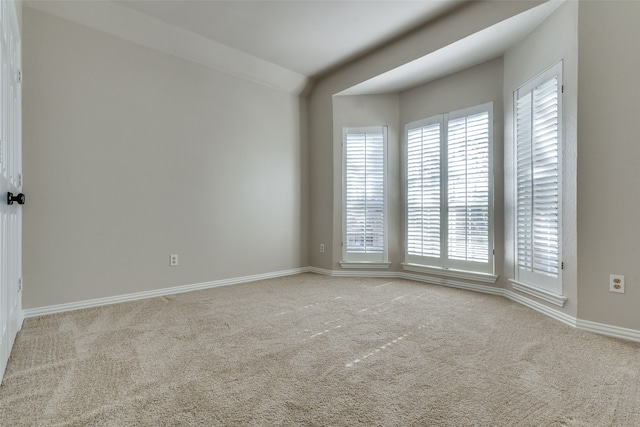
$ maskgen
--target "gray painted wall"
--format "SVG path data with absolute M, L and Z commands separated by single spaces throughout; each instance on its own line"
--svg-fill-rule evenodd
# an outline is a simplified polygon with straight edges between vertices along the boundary
M 305 100 L 236 78 L 25 8 L 23 55 L 25 82 L 23 86 L 25 191 L 30 201 L 24 208 L 24 308 L 29 308 L 305 266 L 338 269 L 341 251 L 341 164 L 336 162 L 336 129 L 341 127 L 336 110 L 358 117 L 358 102 L 376 110 L 401 129 L 403 123 L 433 114 L 429 98 L 438 99 L 438 113 L 463 108 L 462 97 L 443 95 L 466 83 L 486 82 L 473 97 L 483 98 L 500 90 L 495 85 L 502 78 L 503 114 L 498 113 L 499 98 L 494 100 L 496 122 L 503 118 L 504 159 L 496 158 L 496 166 L 504 164 L 504 177 L 511 176 L 511 91 L 559 59 L 564 58 L 564 243 L 566 314 L 587 320 L 640 330 L 640 288 L 640 249 L 637 220 L 640 147 L 634 125 L 640 112 L 637 80 L 640 2 L 568 2 L 530 35 L 501 58 L 401 94 L 375 98 L 337 99 L 333 94 L 426 54 L 535 5 L 528 2 L 476 2 L 455 12 L 320 79 Z M 507 279 L 513 276 L 511 198 L 513 182 L 496 180 L 496 246 L 500 287 L 509 287 Z M 627 292 L 621 295 L 608 292 L 608 274 L 625 274 Z M 401 230 L 395 229 L 390 254 L 402 253 Z M 179 253 L 181 266 L 168 268 L 168 254 Z M 391 215 L 402 215 L 397 192 Z M 399 171 L 393 171 L 393 188 L 401 188 Z M 400 157 L 398 140 L 389 155 Z M 325 253 L 319 253 L 319 243 L 325 243 Z M 396 254 L 391 269 L 399 269 Z M 399 115 L 389 106 L 398 104 Z
M 30 202 L 24 207 L 24 309 L 308 266 L 306 232 L 306 169 L 306 146 L 300 142 L 304 132 L 303 110 L 297 97 L 215 71 L 25 7 L 23 39 L 23 112 L 24 190 Z M 169 254 L 178 253 L 181 265 L 169 268 Z
M 640 2 L 580 2 L 579 20 L 578 141 L 577 226 L 578 238 L 578 316 L 583 319 L 640 330 L 640 137 L 636 128 L 640 114 L 640 82 L 638 74 L 640 67 Z M 611 294 L 608 289 L 610 273 L 625 275 L 626 294 Z

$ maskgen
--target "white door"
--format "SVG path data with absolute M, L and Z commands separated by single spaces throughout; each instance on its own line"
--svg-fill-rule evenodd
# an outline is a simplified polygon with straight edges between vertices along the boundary
M 14 202 L 10 204 L 6 195 L 10 192 L 16 196 L 20 193 L 22 185 L 21 132 L 21 55 L 20 34 L 17 17 L 16 2 L 2 0 L 0 8 L 0 43 L 1 69 L 0 98 L 0 248 L 0 380 L 4 373 L 14 340 L 22 324 L 23 317 L 21 300 L 22 280 L 21 250 L 22 208 L 21 204 Z

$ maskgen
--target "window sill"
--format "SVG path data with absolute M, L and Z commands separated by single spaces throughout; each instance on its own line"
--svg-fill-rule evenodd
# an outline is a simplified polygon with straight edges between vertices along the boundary
M 545 301 L 563 308 L 566 301 L 567 301 L 567 297 L 563 295 L 559 295 L 534 286 L 513 280 L 509 279 L 510 283 L 512 284 L 512 288 L 517 291 L 528 294 Z
M 388 269 L 391 263 L 387 262 L 351 262 L 341 261 L 340 264 L 341 268 L 346 269 Z
M 471 280 L 479 282 L 495 284 L 498 278 L 498 276 L 492 274 L 468 271 L 445 269 L 421 265 L 419 264 L 403 263 L 402 266 L 405 271 L 410 271 L 414 272 L 432 274 L 440 276 L 447 277 Z

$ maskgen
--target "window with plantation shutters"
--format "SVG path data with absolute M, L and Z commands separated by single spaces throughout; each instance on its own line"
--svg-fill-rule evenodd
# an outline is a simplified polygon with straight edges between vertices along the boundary
M 405 126 L 406 157 L 406 263 L 448 269 L 493 274 L 493 191 L 491 150 L 492 144 L 492 103 L 483 105 L 411 123 Z
M 344 133 L 344 227 L 343 260 L 351 262 L 387 262 L 386 209 L 386 126 L 360 128 L 345 128 Z
M 440 119 L 433 124 L 428 121 L 415 123 L 412 127 L 407 129 L 406 141 L 407 145 L 407 252 L 410 256 L 419 257 L 439 258 L 441 253 L 441 132 L 442 124 Z
M 457 260 L 482 263 L 487 263 L 490 257 L 489 250 L 489 222 L 489 115 L 488 110 L 458 118 L 449 119 L 447 140 L 448 178 L 447 190 L 448 204 L 448 256 L 450 260 Z
M 516 249 L 517 281 L 561 294 L 561 223 L 560 182 L 561 96 L 561 75 L 562 63 L 559 63 L 514 92 L 515 113 L 516 171 Z

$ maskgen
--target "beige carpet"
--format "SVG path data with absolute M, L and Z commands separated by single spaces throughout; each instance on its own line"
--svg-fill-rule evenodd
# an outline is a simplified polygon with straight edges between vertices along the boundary
M 0 426 L 141 426 L 216 425 L 405 426 L 640 426 L 640 345 L 576 330 L 503 298 L 402 280 L 335 278 L 306 274 L 29 319 L 17 339 L 0 392 Z

